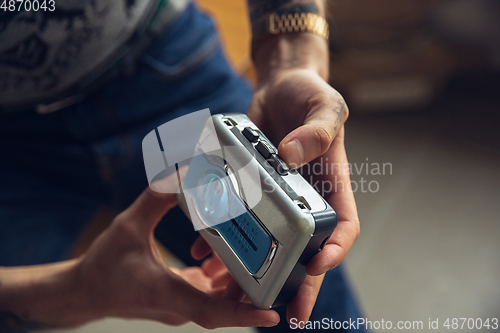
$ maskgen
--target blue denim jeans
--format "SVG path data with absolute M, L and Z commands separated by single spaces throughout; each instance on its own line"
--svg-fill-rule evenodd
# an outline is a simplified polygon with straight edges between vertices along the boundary
M 47 115 L 40 115 L 30 110 L 0 115 L 0 265 L 7 266 L 48 263 L 66 259 L 76 239 L 97 209 L 104 207 L 112 207 L 118 210 L 126 208 L 148 185 L 142 157 L 142 138 L 154 128 L 181 115 L 206 108 L 214 113 L 233 112 L 246 112 L 252 95 L 251 87 L 232 71 L 224 56 L 212 21 L 191 4 L 164 34 L 134 64 L 129 64 L 125 74 L 77 104 Z M 313 314 L 313 319 L 332 318 L 339 320 L 359 317 L 353 297 L 343 277 L 342 268 L 337 268 L 327 274 Z M 189 265 L 199 264 L 189 256 L 189 247 L 198 235 L 179 208 L 172 210 L 160 224 L 155 232 L 158 239 Z M 288 330 L 283 316 L 281 327 L 271 329 L 275 332 Z

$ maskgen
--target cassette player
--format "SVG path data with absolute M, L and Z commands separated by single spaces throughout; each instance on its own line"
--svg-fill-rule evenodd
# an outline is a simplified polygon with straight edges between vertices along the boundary
M 196 228 L 220 258 L 253 304 L 258 308 L 266 309 L 285 304 L 294 296 L 306 276 L 306 264 L 324 245 L 337 225 L 337 216 L 334 210 L 296 170 L 289 169 L 279 156 L 275 147 L 248 117 L 242 114 L 218 114 L 211 117 L 207 122 L 196 147 L 196 152 L 181 183 L 180 204 Z

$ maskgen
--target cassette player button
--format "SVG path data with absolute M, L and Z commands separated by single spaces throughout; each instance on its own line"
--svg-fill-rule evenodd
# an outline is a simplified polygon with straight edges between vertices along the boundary
M 267 160 L 268 159 L 274 154 L 276 154 L 276 152 L 274 148 L 267 142 L 262 140 L 260 140 L 256 146 L 257 151 Z
M 246 138 L 246 139 L 252 143 L 254 143 L 258 141 L 259 135 L 255 130 L 250 127 L 245 127 L 242 132 L 242 133 Z
M 279 175 L 283 176 L 288 174 L 289 169 L 287 165 L 283 162 L 279 156 L 275 154 L 273 154 L 271 158 L 268 159 L 268 161 L 271 165 L 276 171 Z

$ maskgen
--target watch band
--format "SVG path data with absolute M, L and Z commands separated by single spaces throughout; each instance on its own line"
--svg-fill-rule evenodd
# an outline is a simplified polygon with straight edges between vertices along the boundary
M 254 44 L 263 37 L 268 34 L 278 34 L 296 32 L 312 32 L 328 40 L 329 34 L 328 24 L 324 18 L 316 14 L 310 13 L 299 13 L 279 15 L 272 13 L 267 18 L 261 25 L 256 27 L 253 32 L 253 39 L 252 44 Z

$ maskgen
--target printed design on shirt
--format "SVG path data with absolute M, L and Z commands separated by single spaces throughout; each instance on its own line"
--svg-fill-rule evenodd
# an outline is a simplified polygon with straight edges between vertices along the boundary
M 43 99 L 61 92 L 75 83 L 109 58 L 131 35 L 151 6 L 152 1 L 122 0 L 59 0 L 55 11 L 36 11 L 14 13 L 3 13 L 0 17 L 0 106 L 22 104 Z

